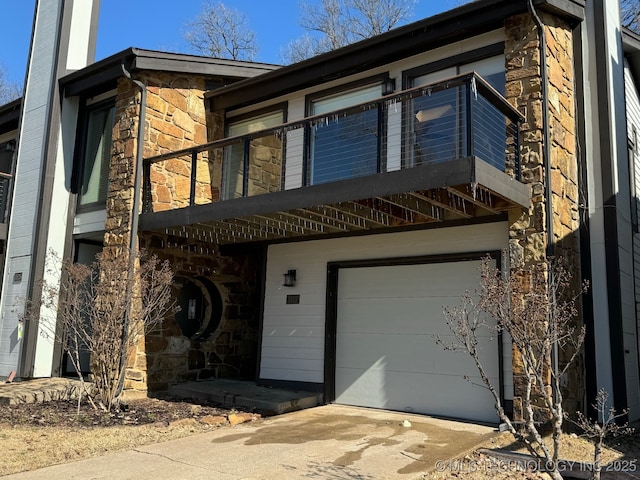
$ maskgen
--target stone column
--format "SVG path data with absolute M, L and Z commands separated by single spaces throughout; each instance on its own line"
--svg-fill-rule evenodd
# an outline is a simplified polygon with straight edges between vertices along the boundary
M 547 207 L 546 187 L 551 189 L 551 210 L 555 256 L 564 256 L 577 281 L 575 289 L 579 287 L 580 272 L 579 255 L 579 236 L 578 161 L 576 153 L 575 95 L 572 32 L 566 23 L 548 14 L 540 14 L 545 26 L 548 100 L 549 104 L 550 156 L 549 161 L 551 184 L 547 186 L 544 157 L 543 109 L 540 41 L 536 24 L 528 13 L 505 20 L 506 98 L 525 116 L 521 129 L 521 163 L 522 181 L 531 186 L 531 202 L 529 211 L 510 213 L 510 269 L 530 268 L 545 262 L 547 247 Z M 567 382 L 565 409 L 570 412 L 581 408 L 583 385 L 582 365 L 576 363 Z M 513 351 L 514 397 L 514 417 L 522 418 L 521 404 L 523 369 L 518 353 Z
M 147 105 L 144 141 L 144 158 L 205 143 L 208 138 L 204 102 L 205 80 L 200 76 L 182 76 L 151 72 L 136 73 L 136 78 L 147 85 Z M 123 255 L 128 249 L 130 241 L 133 199 L 136 165 L 137 142 L 141 94 L 138 87 L 123 76 L 118 83 L 113 138 L 112 158 L 110 166 L 109 187 L 106 209 L 107 213 L 104 244 L 106 255 Z M 191 158 L 166 161 L 152 168 L 153 195 L 162 198 L 166 190 L 172 200 L 166 204 L 167 209 L 186 205 L 189 199 Z M 144 338 L 129 359 L 124 388 L 144 392 L 147 388 L 147 368 Z M 210 172 L 206 153 L 199 158 L 197 197 L 200 201 L 211 201 Z M 136 321 L 133 313 L 131 321 Z

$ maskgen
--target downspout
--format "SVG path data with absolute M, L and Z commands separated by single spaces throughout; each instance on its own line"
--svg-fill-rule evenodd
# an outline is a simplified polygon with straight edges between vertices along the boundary
M 540 56 L 542 107 L 543 109 L 542 121 L 543 139 L 543 163 L 545 174 L 545 223 L 547 236 L 546 247 L 546 255 L 547 259 L 555 255 L 555 251 L 553 221 L 552 195 L 551 180 L 551 157 L 549 123 L 548 80 L 548 75 L 546 55 L 547 47 L 544 25 L 537 13 L 532 0 L 528 0 L 529 12 L 533 17 L 536 24 L 540 41 Z M 556 340 L 553 345 L 552 359 L 554 372 L 559 372 L 559 357 L 558 344 Z
M 146 86 L 138 80 L 134 80 L 122 62 L 122 69 L 125 76 L 140 88 L 141 92 L 141 101 L 138 126 L 137 139 L 136 169 L 134 177 L 134 195 L 133 199 L 131 229 L 129 246 L 132 252 L 137 244 L 137 239 L 139 220 L 140 189 L 142 181 L 143 171 L 144 135 L 145 130 L 146 112 L 146 101 L 147 93 Z
M 127 276 L 127 289 L 131 288 L 135 272 L 135 261 L 134 250 L 136 252 L 139 220 L 140 192 L 143 174 L 144 132 L 145 134 L 146 104 L 147 90 L 145 85 L 141 82 L 132 78 L 131 74 L 126 68 L 123 61 L 121 65 L 124 76 L 140 88 L 141 94 L 137 139 L 136 166 L 134 177 L 134 187 L 133 203 L 131 213 L 131 223 L 129 247 L 129 262 Z M 116 398 L 121 394 L 124 386 L 125 371 L 127 359 L 126 351 L 121 350 L 120 367 L 121 374 L 116 394 Z M 131 304 L 129 303 L 125 312 L 125 316 L 123 324 L 122 337 L 123 345 L 129 329 L 130 322 Z M 130 290 L 127 294 L 128 298 L 132 297 Z
M 541 87 L 543 115 L 542 118 L 543 140 L 543 163 L 545 171 L 545 182 L 546 224 L 547 238 L 546 253 L 547 257 L 552 257 L 555 251 L 552 211 L 551 170 L 550 135 L 548 123 L 549 112 L 548 91 L 548 77 L 546 57 L 546 51 L 547 47 L 544 26 L 534 7 L 532 0 L 528 0 L 529 10 L 535 21 L 538 31 L 538 35 L 540 39 Z

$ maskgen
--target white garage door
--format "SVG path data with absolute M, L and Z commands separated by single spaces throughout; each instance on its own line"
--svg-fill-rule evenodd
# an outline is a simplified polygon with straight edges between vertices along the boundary
M 497 422 L 492 395 L 484 387 L 473 362 L 466 352 L 446 351 L 434 342 L 434 334 L 449 339 L 451 334 L 443 314 L 443 305 L 459 304 L 461 294 L 467 289 L 473 292 L 478 286 L 480 261 L 461 261 L 447 263 L 339 269 L 337 318 L 335 391 L 337 403 L 413 412 L 490 422 Z M 499 379 L 499 348 L 495 336 L 483 331 L 481 356 L 483 365 L 497 388 Z

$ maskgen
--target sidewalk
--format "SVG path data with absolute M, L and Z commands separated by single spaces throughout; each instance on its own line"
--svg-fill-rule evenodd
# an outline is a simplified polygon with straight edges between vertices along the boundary
M 423 473 L 433 469 L 436 461 L 459 457 L 498 434 L 492 428 L 470 424 L 440 420 L 422 416 L 334 405 L 329 405 L 286 414 L 254 424 L 245 424 L 158 444 L 72 463 L 59 465 L 5 477 L 13 480 L 54 479 L 156 480 L 163 479 L 185 479 L 246 480 L 318 478 L 371 480 L 400 478 L 406 480 L 420 479 Z

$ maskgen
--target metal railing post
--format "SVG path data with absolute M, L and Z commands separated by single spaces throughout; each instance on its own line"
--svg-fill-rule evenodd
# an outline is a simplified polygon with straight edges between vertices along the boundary
M 250 162 L 249 164 L 250 156 L 250 141 L 252 141 L 248 138 L 244 140 L 243 168 L 242 196 L 247 198 L 248 194 L 249 170 Z
M 521 121 L 519 118 L 515 123 L 515 129 L 516 127 L 515 136 L 514 149 L 515 147 L 514 156 L 514 160 L 515 164 L 514 166 L 515 170 L 514 175 L 515 173 L 515 179 L 519 181 L 521 180 L 521 169 L 520 146 L 520 139 Z
M 151 183 L 150 176 L 151 166 L 151 162 L 145 159 L 143 162 L 143 172 L 142 187 L 143 191 L 142 204 L 142 209 L 143 213 L 148 213 L 152 211 L 152 204 Z
M 474 143 L 473 120 L 472 95 L 472 88 L 471 88 L 473 77 L 470 78 L 465 84 L 466 91 L 465 92 L 466 109 L 466 113 L 467 147 L 467 156 L 470 157 L 474 155 Z
M 197 172 L 197 166 L 198 152 L 195 150 L 193 150 L 191 160 L 191 176 L 189 202 L 190 207 L 195 205 L 196 186 Z

